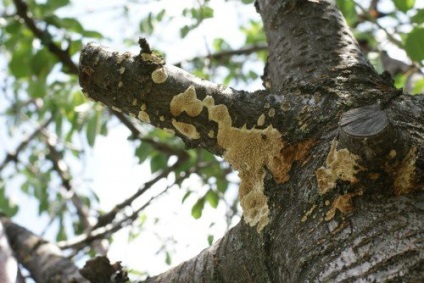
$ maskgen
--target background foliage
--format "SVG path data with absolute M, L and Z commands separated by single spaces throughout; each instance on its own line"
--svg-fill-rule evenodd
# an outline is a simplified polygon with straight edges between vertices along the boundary
M 144 211 L 160 196 L 178 188 L 182 191 L 181 198 L 174 201 L 191 206 L 191 217 L 200 218 L 206 207 L 216 208 L 221 203 L 225 204 L 227 229 L 236 222 L 239 212 L 236 194 L 237 179 L 227 163 L 200 148 L 187 151 L 180 140 L 161 130 L 156 129 L 87 100 L 80 91 L 77 76 L 79 51 L 84 43 L 95 41 L 136 52 L 138 37 L 147 37 L 156 53 L 160 53 L 172 63 L 203 78 L 238 88 L 253 89 L 260 87 L 260 78 L 267 57 L 266 42 L 259 16 L 255 14 L 252 0 L 235 1 L 188 1 L 174 9 L 170 1 L 139 1 L 131 0 L 96 5 L 89 9 L 81 1 L 59 0 L 1 0 L 0 5 L 0 117 L 2 125 L 0 134 L 0 210 L 10 217 L 44 219 L 27 229 L 41 231 L 75 257 L 102 252 L 91 242 L 85 241 L 73 246 L 67 241 L 89 229 L 106 228 L 102 238 L 112 242 L 113 233 L 130 225 L 130 240 L 143 236 L 146 219 L 161 220 Z M 362 47 L 379 72 L 389 70 L 398 87 L 410 93 L 422 93 L 424 88 L 422 70 L 424 59 L 424 1 L 420 0 L 336 0 Z M 85 173 L 99 136 L 107 136 L 118 128 L 126 128 L 127 147 L 131 149 L 137 162 L 148 166 L 140 175 L 146 175 L 138 188 L 133 188 L 133 195 L 119 196 L 119 188 L 101 188 L 115 193 L 116 207 L 103 212 L 97 189 Z M 157 235 L 163 243 L 158 250 L 167 264 L 171 264 L 176 244 Z M 202 41 L 204 47 L 183 52 L 176 50 L 172 42 Z M 226 22 L 217 22 L 218 16 L 230 6 L 250 13 L 233 14 Z M 216 31 L 228 25 L 234 25 L 238 31 L 237 40 L 232 40 L 233 34 Z M 210 246 L 217 235 L 211 232 L 204 236 Z M 26 202 L 29 198 L 38 205 L 33 212 Z M 85 23 L 98 21 L 95 30 L 87 28 Z M 225 219 L 208 219 L 212 231 L 215 223 Z M 138 269 L 134 267 L 134 273 L 143 274 L 146 270 Z M 117 163 L 111 172 L 120 170 L 121 165 Z M 150 192 L 155 185 L 159 184 L 154 194 Z

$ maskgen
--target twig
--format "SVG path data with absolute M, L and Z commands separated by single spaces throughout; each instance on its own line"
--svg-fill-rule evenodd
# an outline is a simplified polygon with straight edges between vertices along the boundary
M 385 32 L 389 40 L 397 46 L 402 49 L 404 49 L 403 43 L 395 38 L 387 29 L 379 24 L 376 18 L 367 11 L 363 6 L 356 2 L 355 3 L 355 4 L 362 12 L 366 18 L 367 19 L 371 22 L 375 24 L 377 27 Z
M 188 156 L 184 155 L 178 158 L 176 163 L 169 167 L 163 170 L 162 172 L 152 179 L 144 184 L 140 189 L 131 196 L 122 202 L 118 204 L 109 212 L 99 216 L 97 224 L 92 228 L 95 229 L 104 226 L 112 222 L 115 218 L 118 212 L 127 206 L 131 205 L 133 201 L 143 194 L 152 187 L 155 183 L 161 179 L 166 177 L 170 173 L 187 160 Z
M 211 54 L 206 55 L 204 56 L 200 56 L 194 57 L 188 60 L 174 64 L 175 66 L 180 67 L 184 62 L 189 61 L 194 61 L 198 60 L 207 59 L 222 60 L 222 59 L 237 55 L 247 55 L 251 54 L 255 52 L 267 50 L 269 46 L 265 45 L 253 45 L 255 46 L 246 47 L 235 50 L 226 50 Z
M 156 199 L 167 191 L 171 186 L 168 186 L 165 190 L 158 194 L 150 198 L 146 203 L 129 215 L 125 217 L 117 222 L 110 224 L 110 223 L 102 227 L 97 228 L 88 234 L 82 235 L 75 237 L 72 241 L 61 242 L 57 243 L 58 247 L 62 249 L 80 249 L 85 247 L 85 246 L 93 241 L 100 239 L 103 239 L 125 227 L 132 223 L 138 216 L 140 212 L 150 205 L 152 201 Z
M 2 171 L 8 164 L 8 163 L 12 161 L 17 162 L 18 160 L 18 156 L 34 138 L 38 135 L 52 122 L 53 118 L 51 117 L 43 123 L 39 127 L 20 143 L 13 153 L 8 153 L 3 161 L 0 165 L 0 171 Z

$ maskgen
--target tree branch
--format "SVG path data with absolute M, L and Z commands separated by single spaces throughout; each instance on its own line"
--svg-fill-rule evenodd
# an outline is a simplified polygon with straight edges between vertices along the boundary
M 74 282 L 83 283 L 87 282 L 80 274 L 77 267 L 67 258 L 62 255 L 60 249 L 55 245 L 39 237 L 22 227 L 12 222 L 7 217 L 1 217 L 0 220 L 5 227 L 7 236 L 19 262 L 29 271 L 36 282 L 44 282 L 48 283 L 59 282 Z
M 22 18 L 27 26 L 36 37 L 41 40 L 42 43 L 47 47 L 49 51 L 56 55 L 61 62 L 68 68 L 71 73 L 75 74 L 78 72 L 78 68 L 69 55 L 69 52 L 60 48 L 60 47 L 53 42 L 51 34 L 38 28 L 33 18 L 30 17 L 28 13 L 28 5 L 24 1 L 20 0 L 13 0 L 16 7 L 16 12 L 18 16 Z
M 13 153 L 8 153 L 1 164 L 0 165 L 0 171 L 2 171 L 8 164 L 8 163 L 12 161 L 17 162 L 18 158 L 18 156 L 35 137 L 38 136 L 53 119 L 51 116 L 48 120 L 47 120 L 33 131 L 28 137 L 21 141 L 21 142 L 14 151 Z
M 225 50 L 211 54 L 210 54 L 203 56 L 199 56 L 186 60 L 174 64 L 174 66 L 179 67 L 181 67 L 183 63 L 188 61 L 188 62 L 192 61 L 208 59 L 213 60 L 218 60 L 218 61 L 229 58 L 229 57 L 239 55 L 249 55 L 256 52 L 268 50 L 268 46 L 266 45 L 253 45 L 255 46 L 244 47 L 239 49 L 233 50 Z
M 273 90 L 278 90 L 282 88 L 297 87 L 301 85 L 314 85 L 351 79 L 364 72 L 374 77 L 378 76 L 372 66 L 364 56 L 340 12 L 333 1 L 329 0 L 311 1 L 295 1 L 291 0 L 279 1 L 259 0 L 260 11 L 264 24 L 269 47 L 269 62 L 270 82 Z M 308 21 L 301 21 L 297 19 L 307 17 Z M 344 71 L 343 78 L 339 75 Z

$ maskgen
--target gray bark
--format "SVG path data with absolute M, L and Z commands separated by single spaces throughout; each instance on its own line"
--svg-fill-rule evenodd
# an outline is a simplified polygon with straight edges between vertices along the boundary
M 32 278 L 37 282 L 54 283 L 60 282 L 73 283 L 85 283 L 89 282 L 81 276 L 77 268 L 70 259 L 66 258 L 58 247 L 53 244 L 48 242 L 22 227 L 12 222 L 5 217 L 1 217 L 1 222 L 4 228 L 12 249 L 14 250 L 19 263 L 23 265 L 30 273 Z
M 424 280 L 424 125 L 424 97 L 405 95 L 394 87 L 390 77 L 377 74 L 363 55 L 334 2 L 329 0 L 289 0 L 283 1 L 263 0 L 258 3 L 269 45 L 269 64 L 265 77 L 267 89 L 251 93 L 229 89 L 197 78 L 175 67 L 167 65 L 159 58 L 145 50 L 136 55 L 111 51 L 94 44 L 85 45 L 80 58 L 80 83 L 87 96 L 114 109 L 175 133 L 183 139 L 188 147 L 202 147 L 227 159 L 241 176 L 240 199 L 244 211 L 243 220 L 210 248 L 203 251 L 199 256 L 155 277 L 149 278 L 146 282 L 417 282 Z

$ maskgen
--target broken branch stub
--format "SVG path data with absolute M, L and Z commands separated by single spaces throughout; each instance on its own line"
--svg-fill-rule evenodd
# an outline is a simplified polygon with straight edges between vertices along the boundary
M 346 148 L 351 152 L 359 156 L 363 162 L 368 163 L 366 167 L 373 166 L 379 166 L 385 162 L 391 151 L 399 149 L 399 137 L 385 112 L 380 109 L 378 105 L 369 105 L 363 107 L 352 109 L 342 115 L 339 122 L 340 132 L 340 147 Z

